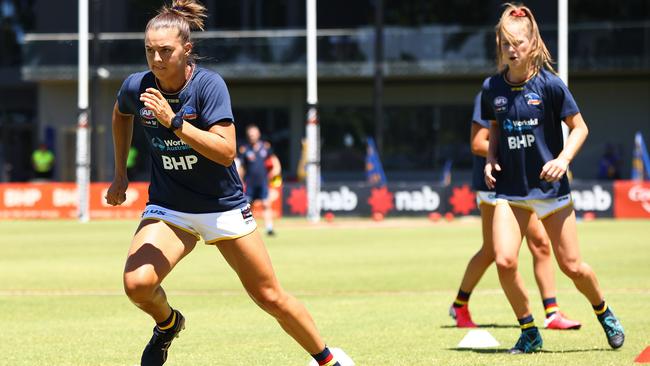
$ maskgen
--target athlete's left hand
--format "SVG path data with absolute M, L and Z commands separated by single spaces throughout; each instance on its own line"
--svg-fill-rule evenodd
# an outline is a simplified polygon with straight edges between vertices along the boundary
M 171 107 L 160 91 L 154 88 L 147 88 L 144 93 L 140 94 L 140 101 L 142 101 L 146 107 L 152 111 L 158 120 L 163 125 L 168 128 L 171 126 L 171 121 L 175 114 L 174 113 Z
M 548 161 L 543 167 L 539 177 L 544 180 L 548 182 L 555 182 L 559 180 L 563 177 L 567 170 L 569 165 L 569 161 L 564 158 L 558 157 L 558 158 Z

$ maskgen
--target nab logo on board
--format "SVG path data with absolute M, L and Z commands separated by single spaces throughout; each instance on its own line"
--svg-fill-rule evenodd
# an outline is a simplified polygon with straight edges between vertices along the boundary
M 321 191 L 318 196 L 322 210 L 327 211 L 352 211 L 356 209 L 358 201 L 357 195 L 346 186 L 342 186 L 338 191 Z
M 591 189 L 579 190 L 573 190 L 571 194 L 573 199 L 574 209 L 581 211 L 609 211 L 612 207 L 612 195 L 606 190 L 599 185 L 594 185 Z
M 438 193 L 427 186 L 423 186 L 421 190 L 409 191 L 397 191 L 395 194 L 395 208 L 399 211 L 434 211 L 438 209 L 441 201 Z

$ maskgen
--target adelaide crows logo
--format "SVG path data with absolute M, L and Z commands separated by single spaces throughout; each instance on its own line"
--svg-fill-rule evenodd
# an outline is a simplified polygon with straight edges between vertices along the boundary
M 528 105 L 532 105 L 536 106 L 541 104 L 542 102 L 540 96 L 537 94 L 532 92 L 524 95 L 525 98 Z
M 197 113 L 195 109 L 191 106 L 184 106 L 183 109 L 183 119 L 188 120 L 193 120 L 197 118 Z

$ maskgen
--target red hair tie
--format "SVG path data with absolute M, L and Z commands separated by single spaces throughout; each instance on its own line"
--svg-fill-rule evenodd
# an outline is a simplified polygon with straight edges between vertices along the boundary
M 514 17 L 526 17 L 526 12 L 522 9 L 515 9 L 510 12 L 510 15 Z

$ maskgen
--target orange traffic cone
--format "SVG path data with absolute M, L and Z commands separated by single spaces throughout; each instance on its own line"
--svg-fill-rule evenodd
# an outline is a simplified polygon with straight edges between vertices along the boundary
M 634 362 L 637 363 L 650 363 L 650 346 L 648 346 L 635 358 Z

